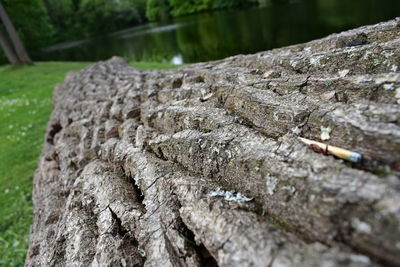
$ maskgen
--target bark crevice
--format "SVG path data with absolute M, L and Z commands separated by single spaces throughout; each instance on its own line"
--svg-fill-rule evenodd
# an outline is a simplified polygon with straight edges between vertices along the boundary
M 120 57 L 90 66 L 77 73 L 70 73 L 56 89 L 53 99 L 54 109 L 48 125 L 46 140 L 34 180 L 35 215 L 26 266 L 211 266 L 327 266 L 361 266 L 400 265 L 399 251 L 400 199 L 399 161 L 400 155 L 400 115 L 398 91 L 400 87 L 400 44 L 398 22 L 391 21 L 329 36 L 311 42 L 251 55 L 233 57 L 218 61 L 194 64 L 167 71 L 140 71 L 131 67 Z M 331 128 L 329 139 L 323 142 L 363 154 L 364 162 L 359 165 L 348 164 L 341 159 L 317 153 L 300 141 L 299 136 L 322 142 L 321 128 Z M 369 41 L 362 45 L 352 45 L 361 33 Z

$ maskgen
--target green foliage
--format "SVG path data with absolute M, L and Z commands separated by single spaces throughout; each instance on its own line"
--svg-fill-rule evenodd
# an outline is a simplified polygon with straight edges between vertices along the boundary
M 166 16 L 171 15 L 175 17 L 205 11 L 214 9 L 231 8 L 241 6 L 249 5 L 258 4 L 258 0 L 147 0 L 147 6 L 146 15 L 149 20 L 159 20 L 166 17 Z
M 118 30 L 144 22 L 147 20 L 164 20 L 171 16 L 180 16 L 214 9 L 229 8 L 252 4 L 256 4 L 259 0 L 0 0 L 4 5 L 13 21 L 20 34 L 23 41 L 26 45 L 30 55 L 35 61 L 35 52 L 48 45 L 69 40 L 75 40 L 84 38 L 93 35 L 102 34 Z M 0 50 L 0 64 L 6 62 L 4 54 Z
M 169 0 L 169 2 L 172 8 L 171 14 L 174 16 L 178 16 L 188 14 L 194 13 L 210 9 L 212 8 L 212 4 L 213 0 Z
M 149 20 L 153 21 L 158 20 L 162 20 L 166 19 L 169 15 L 170 10 L 170 6 L 168 2 L 168 0 L 147 0 L 146 12 L 146 16 Z
M 79 7 L 81 0 L 43 0 L 45 4 L 46 10 L 49 17 L 52 25 L 56 29 L 56 34 L 54 37 L 55 42 L 66 39 L 66 37 L 69 37 L 69 34 L 77 30 L 77 26 L 75 22 L 75 18 L 79 10 Z
M 128 25 L 136 24 L 144 21 L 144 13 L 145 1 L 143 0 L 138 1 L 128 0 L 110 0 L 106 1 L 102 0 L 81 0 L 79 7 L 78 16 L 79 20 L 76 18 L 76 23 L 83 32 L 87 35 L 91 35 L 95 33 L 103 33 L 108 32 L 126 27 Z
M 46 0 L 47 11 L 53 24 L 57 31 L 57 36 L 58 41 L 72 39 L 76 39 L 91 35 L 109 32 L 145 21 L 145 16 L 146 0 L 62 0 Z
M 138 62 L 134 61 L 136 62 L 130 62 L 130 65 L 140 70 L 144 70 L 155 69 L 160 70 L 171 69 L 177 67 L 174 65 L 169 63 L 151 62 Z
M 213 9 L 230 8 L 242 6 L 257 4 L 258 2 L 258 0 L 228 0 L 230 1 L 224 0 L 214 0 L 213 3 Z
M 35 52 L 50 44 L 67 40 L 81 39 L 87 36 L 106 33 L 147 21 L 146 20 L 146 8 L 147 0 L 44 0 L 0 0 L 4 5 L 10 17 L 18 31 L 22 40 L 26 46 L 33 59 L 35 58 Z M 5 56 L 0 48 L 0 63 L 5 63 Z
M 19 34 L 20 37 L 29 51 L 35 51 L 51 42 L 51 37 L 54 31 L 54 30 L 50 22 L 42 1 L 40 0 L 0 0 L 7 12 Z

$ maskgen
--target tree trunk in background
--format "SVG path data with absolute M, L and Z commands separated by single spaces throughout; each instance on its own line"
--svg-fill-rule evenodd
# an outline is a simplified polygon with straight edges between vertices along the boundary
M 18 63 L 27 64 L 32 64 L 32 61 L 29 57 L 23 44 L 19 37 L 17 32 L 12 23 L 2 4 L 0 2 L 0 19 L 3 23 L 13 45 L 14 50 L 16 53 L 18 57 L 19 61 Z
M 48 14 L 53 25 L 57 26 L 55 27 L 60 27 L 59 19 L 58 14 L 57 15 L 54 7 L 50 0 L 43 0 L 44 3 Z
M 308 266 L 400 266 L 400 183 L 399 179 L 400 139 L 400 25 L 393 21 L 348 31 L 311 42 L 246 56 L 237 56 L 218 61 L 190 65 L 166 71 L 139 71 L 129 66 L 123 59 L 117 58 L 95 64 L 77 73 L 70 73 L 62 84 L 57 87 L 53 97 L 54 109 L 49 123 L 43 150 L 34 179 L 33 199 L 35 207 L 34 218 L 26 266 Z M 326 143 L 361 153 L 364 161 L 353 164 L 326 154 L 321 149 L 311 148 L 302 143 L 298 136 L 320 141 L 323 127 L 330 127 L 331 131 L 323 130 Z
M 19 60 L 14 50 L 12 45 L 8 39 L 7 35 L 1 27 L 0 28 L 0 46 L 3 50 L 7 58 L 12 65 L 17 65 L 19 62 Z

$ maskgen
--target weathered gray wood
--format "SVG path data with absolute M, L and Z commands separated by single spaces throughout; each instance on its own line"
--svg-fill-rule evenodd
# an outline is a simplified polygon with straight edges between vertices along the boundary
M 395 20 L 330 36 L 312 42 L 246 56 L 237 56 L 214 62 L 200 63 L 166 71 L 138 71 L 119 58 L 95 64 L 77 73 L 70 73 L 63 84 L 58 86 L 53 96 L 54 110 L 49 124 L 43 151 L 35 177 L 33 194 L 35 214 L 26 266 L 316 266 L 400 266 L 400 189 L 399 172 L 400 150 L 400 72 L 400 28 Z M 317 153 L 299 141 L 298 136 L 320 141 L 321 126 L 333 129 L 327 143 L 359 152 L 364 156 L 362 164 L 351 164 L 340 159 Z M 350 46 L 357 37 L 368 42 L 360 46 Z

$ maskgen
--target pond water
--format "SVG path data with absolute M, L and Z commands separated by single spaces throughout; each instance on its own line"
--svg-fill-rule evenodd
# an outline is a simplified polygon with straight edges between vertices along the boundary
M 342 31 L 363 25 L 375 23 L 395 18 L 400 15 L 400 0 L 294 0 L 276 4 L 269 3 L 263 7 L 256 7 L 238 10 L 225 10 L 198 14 L 177 18 L 167 22 L 142 25 L 90 39 L 64 43 L 49 47 L 38 55 L 38 60 L 89 61 L 105 60 L 115 55 L 122 56 L 130 60 L 147 61 L 172 62 L 178 64 L 214 60 L 238 54 L 247 54 L 311 40 L 325 36 L 331 33 Z

